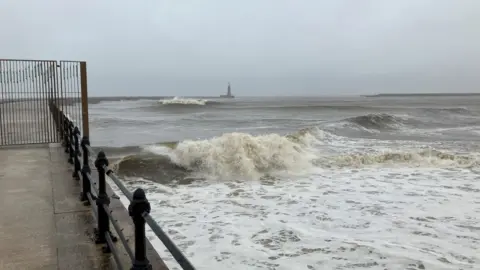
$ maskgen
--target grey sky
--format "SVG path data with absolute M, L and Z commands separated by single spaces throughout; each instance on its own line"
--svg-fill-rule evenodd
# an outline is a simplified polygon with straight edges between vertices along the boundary
M 216 95 L 225 91 L 227 81 L 231 81 L 236 95 L 273 95 L 342 94 L 384 92 L 480 92 L 480 29 L 480 0 L 470 0 L 245 0 L 239 1 L 211 0 L 157 1 L 96 0 L 82 1 L 50 0 L 1 0 L 0 5 L 0 30 L 2 34 L 0 45 L 0 58 L 19 58 L 84 60 L 88 62 L 90 95 Z

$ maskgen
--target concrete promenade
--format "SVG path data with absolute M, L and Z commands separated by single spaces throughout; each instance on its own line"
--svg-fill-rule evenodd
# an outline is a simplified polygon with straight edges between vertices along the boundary
M 59 145 L 50 144 L 24 148 L 13 148 L 0 150 L 0 196 L 4 204 L 0 208 L 0 269 L 114 269 L 109 255 L 104 255 L 101 251 L 101 245 L 95 245 L 93 241 L 93 229 L 95 225 L 88 207 L 83 206 L 79 200 L 79 185 L 73 180 L 69 171 L 63 150 Z
M 68 164 L 66 154 L 59 143 L 40 143 L 0 147 L 0 197 L 3 203 L 0 208 L 0 270 L 63 269 L 67 270 L 80 269 L 90 270 L 99 269 L 116 269 L 113 256 L 102 252 L 103 245 L 96 245 L 94 241 L 94 229 L 96 225 L 90 206 L 85 206 L 79 201 L 80 183 L 72 178 L 72 165 Z M 0 135 L 9 134 L 9 143 L 23 143 L 32 142 L 33 133 L 40 132 L 47 134 L 54 129 L 43 124 L 29 125 L 33 121 L 25 119 L 37 119 L 35 114 L 42 115 L 41 120 L 51 116 L 44 111 L 47 107 L 42 107 L 41 112 L 17 104 L 9 108 L 8 112 L 21 111 L 21 114 L 16 114 L 8 119 L 20 121 L 22 128 L 8 130 L 8 126 L 13 126 L 11 121 L 6 124 L 0 120 L 3 131 Z M 132 222 L 125 208 L 120 201 L 112 198 L 110 207 L 131 247 L 134 247 L 133 229 Z M 148 241 L 147 243 L 147 255 L 154 269 L 167 269 L 162 260 Z M 123 269 L 130 269 L 132 263 L 119 240 L 115 245 L 122 260 Z M 98 176 L 93 169 L 93 178 Z M 116 235 L 112 225 L 110 230 Z M 110 187 L 107 194 L 112 195 Z M 15 136 L 21 134 L 21 138 Z

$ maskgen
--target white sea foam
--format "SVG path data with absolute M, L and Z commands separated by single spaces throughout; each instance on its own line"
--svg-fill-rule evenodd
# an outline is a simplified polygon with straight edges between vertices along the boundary
M 467 170 L 396 168 L 382 170 L 365 168 L 360 170 L 341 169 L 329 170 L 319 169 L 307 177 L 277 181 L 274 185 L 260 182 L 228 182 L 190 186 L 180 186 L 168 189 L 156 183 L 136 182 L 130 188 L 140 187 L 145 188 L 152 206 L 152 214 L 175 242 L 198 269 L 364 269 L 478 269 L 480 255 L 476 252 L 480 239 L 478 235 L 478 218 L 480 199 L 480 177 Z M 157 239 L 150 237 L 163 255 L 171 269 L 180 269 Z

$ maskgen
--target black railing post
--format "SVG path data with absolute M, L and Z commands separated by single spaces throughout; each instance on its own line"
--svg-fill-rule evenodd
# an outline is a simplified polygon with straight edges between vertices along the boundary
M 77 180 L 81 180 L 80 179 L 79 173 L 81 169 L 81 166 L 79 158 L 80 154 L 79 145 L 79 140 L 78 136 L 80 135 L 80 131 L 79 130 L 75 125 L 73 133 L 74 141 L 74 170 L 72 176 L 73 177 Z
M 147 199 L 144 190 L 139 188 L 140 189 L 136 189 L 133 195 L 133 199 L 130 204 L 128 208 L 129 214 L 133 219 L 135 235 L 135 257 L 131 270 L 151 270 L 152 266 L 148 260 L 146 256 L 146 245 L 145 224 L 146 222 L 143 216 L 143 213 L 150 213 L 150 204 Z
M 82 190 L 81 195 L 80 197 L 81 201 L 86 201 L 87 206 L 89 203 L 87 196 L 87 194 L 91 193 L 91 184 L 89 178 L 88 178 L 91 173 L 91 170 L 89 164 L 89 158 L 90 154 L 87 145 L 89 146 L 90 144 L 89 140 L 87 136 L 83 136 L 81 143 L 81 145 L 83 153 L 83 166 L 81 171 L 82 177 Z
M 69 151 L 69 144 L 70 140 L 69 135 L 69 126 L 68 121 L 65 115 L 63 113 L 62 116 L 62 122 L 63 136 L 64 134 L 63 140 L 63 144 L 65 148 L 65 153 L 68 153 Z
M 110 200 L 106 191 L 106 174 L 105 167 L 109 165 L 108 159 L 103 151 L 100 151 L 97 156 L 97 158 L 95 162 L 95 166 L 97 169 L 99 177 L 98 182 L 99 193 L 96 202 L 98 213 L 98 226 L 96 238 L 96 243 L 98 244 L 102 243 L 106 243 L 106 238 L 105 234 L 109 231 L 109 218 L 103 206 L 104 205 L 109 205 Z
M 74 155 L 75 157 L 74 148 L 74 142 L 73 135 L 74 137 L 73 130 L 73 123 L 72 123 L 68 120 L 67 119 L 68 125 L 69 141 L 68 149 L 69 157 L 68 161 L 70 164 L 74 164 Z

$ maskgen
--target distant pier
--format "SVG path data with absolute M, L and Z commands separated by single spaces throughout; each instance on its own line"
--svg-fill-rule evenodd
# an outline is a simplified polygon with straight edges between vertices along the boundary
M 364 97 L 444 97 L 465 96 L 480 96 L 480 93 L 404 93 L 406 94 L 398 93 L 394 93 L 390 94 L 384 93 L 385 94 L 365 95 L 361 95 Z

